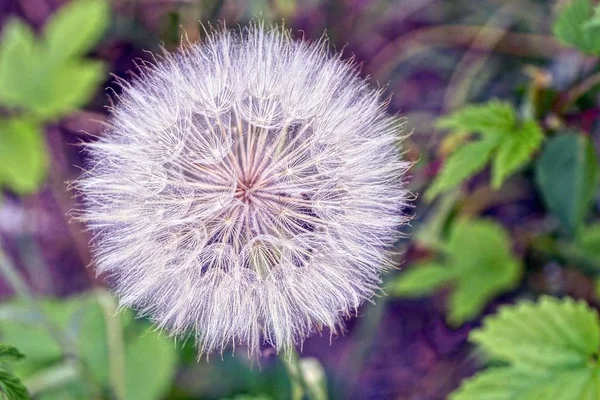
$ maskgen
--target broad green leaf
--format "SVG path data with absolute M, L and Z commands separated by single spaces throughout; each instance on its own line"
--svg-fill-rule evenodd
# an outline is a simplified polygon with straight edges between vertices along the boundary
M 27 106 L 38 115 L 45 118 L 49 118 L 65 115 L 84 105 L 104 78 L 105 72 L 104 66 L 101 62 L 87 61 L 80 61 L 60 64 L 33 79 L 39 78 L 45 81 L 39 86 L 37 96 L 28 100 Z
M 45 27 L 44 37 L 49 55 L 54 61 L 65 60 L 74 56 L 81 56 L 90 51 L 106 29 L 108 25 L 110 16 L 109 11 L 109 6 L 107 0 L 73 0 L 58 10 Z
M 598 162 L 593 146 L 586 136 L 575 134 L 565 134 L 553 138 L 546 146 L 536 165 L 536 181 L 547 207 L 558 219 L 568 232 L 574 233 L 581 224 L 583 219 L 587 214 L 598 186 L 599 169 Z
M 467 106 L 447 116 L 440 118 L 436 125 L 438 128 L 447 129 L 460 132 L 479 133 L 486 135 L 503 135 L 507 132 L 513 129 L 517 121 L 516 115 L 513 106 L 509 103 L 496 100 L 492 100 L 487 103 Z
M 511 242 L 506 231 L 497 223 L 486 220 L 464 220 L 456 223 L 451 233 L 447 247 L 449 264 L 455 269 L 454 289 L 451 294 L 449 305 L 449 321 L 455 324 L 460 324 L 478 315 L 489 301 L 499 294 L 514 287 L 519 281 L 522 271 L 522 266 L 519 260 L 514 257 L 511 250 Z
M 585 366 L 598 355 L 600 343 L 600 326 L 597 313 L 582 301 L 578 302 L 571 299 L 561 300 L 546 296 L 537 303 L 524 302 L 512 307 L 504 307 L 498 313 L 485 319 L 482 328 L 472 332 L 469 338 L 493 358 L 506 361 L 525 369 L 556 368 L 570 369 Z
M 507 178 L 509 176 L 529 161 L 533 152 L 538 149 L 543 139 L 543 133 L 537 122 L 531 120 L 526 122 L 518 129 L 509 135 L 501 143 L 494 158 L 492 168 L 492 188 L 499 189 Z
M 498 313 L 485 319 L 482 328 L 472 331 L 469 338 L 493 358 L 509 363 L 508 366 L 492 368 L 482 372 L 464 382 L 462 386 L 450 396 L 450 400 L 475 400 L 483 399 L 506 400 L 594 400 L 600 398 L 600 367 L 599 363 L 600 325 L 596 311 L 587 306 L 584 302 L 577 302 L 571 299 L 560 300 L 552 297 L 542 297 L 538 303 L 524 302 L 514 306 L 502 308 Z
M 125 368 L 126 376 L 126 393 L 125 400 L 158 400 L 163 398 L 171 383 L 172 377 L 175 371 L 177 359 L 174 343 L 166 337 L 154 331 L 148 331 L 144 334 L 137 337 L 126 346 L 126 364 Z
M 453 270 L 437 263 L 426 263 L 413 265 L 408 268 L 397 277 L 390 285 L 387 289 L 391 295 L 404 296 L 416 296 L 428 294 L 434 291 L 452 279 L 454 274 Z
M 48 165 L 48 158 L 43 133 L 40 126 L 28 121 L 14 119 L 10 120 L 0 121 L 0 167 L 0 186 L 6 186 L 18 194 L 27 194 L 36 191 L 46 177 Z
M 86 103 L 104 78 L 105 72 L 100 62 L 85 61 L 81 56 L 91 48 L 106 26 L 108 4 L 102 0 L 75 0 L 58 12 L 47 24 L 44 38 L 36 38 L 31 29 L 19 20 L 10 20 L 4 28 L 0 42 L 0 104 L 5 108 L 21 110 L 28 114 L 34 114 L 38 119 L 53 120 L 65 115 L 82 106 Z
M 33 32 L 29 26 L 16 19 L 11 19 L 5 24 L 0 37 L 0 102 L 9 107 L 22 108 L 27 108 L 28 99 L 34 98 L 36 94 L 36 87 L 26 80 L 34 76 L 45 65 L 40 65 L 40 49 Z
M 441 171 L 434 181 L 425 195 L 427 200 L 431 200 L 441 193 L 457 186 L 463 181 L 469 177 L 482 170 L 490 159 L 492 151 L 497 147 L 497 141 L 493 139 L 486 139 L 466 144 L 457 150 L 446 160 Z
M 486 220 L 467 220 L 456 223 L 447 242 L 442 245 L 446 251 L 443 263 L 429 263 L 419 267 L 412 267 L 398 277 L 389 287 L 390 293 L 402 296 L 417 296 L 430 293 L 442 285 L 452 286 L 449 302 L 448 321 L 454 324 L 460 324 L 476 316 L 494 296 L 514 287 L 519 281 L 523 266 L 512 254 L 508 235 L 500 225 Z
M 600 27 L 594 23 L 593 4 L 591 0 L 573 0 L 560 9 L 553 27 L 553 33 L 563 43 L 574 46 L 580 50 L 587 53 L 594 54 L 600 53 Z

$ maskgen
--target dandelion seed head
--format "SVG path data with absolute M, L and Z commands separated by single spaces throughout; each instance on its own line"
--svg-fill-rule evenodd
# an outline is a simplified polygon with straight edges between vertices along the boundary
M 132 307 L 175 336 L 194 335 L 200 354 L 242 344 L 254 355 L 265 342 L 282 351 L 302 342 L 311 332 L 327 327 L 335 333 L 344 319 L 377 291 L 381 272 L 390 265 L 390 255 L 402 225 L 406 223 L 407 192 L 401 179 L 409 164 L 401 160 L 398 147 L 399 133 L 395 119 L 386 114 L 380 93 L 359 77 L 352 64 L 327 51 L 325 40 L 313 44 L 293 40 L 285 29 L 254 24 L 238 31 L 212 31 L 203 43 L 189 44 L 176 53 L 159 58 L 154 65 L 143 66 L 133 83 L 122 82 L 123 91 L 112 111 L 110 125 L 98 141 L 86 146 L 90 161 L 85 173 L 75 185 L 84 198 L 85 208 L 78 217 L 86 222 L 93 235 L 93 249 L 98 272 L 110 276 L 122 305 Z

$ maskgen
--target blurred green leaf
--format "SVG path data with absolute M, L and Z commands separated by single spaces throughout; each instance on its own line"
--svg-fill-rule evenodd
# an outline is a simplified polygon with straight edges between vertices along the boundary
M 105 73 L 103 65 L 98 62 L 86 61 L 80 57 L 91 49 L 106 27 L 109 16 L 107 0 L 76 0 L 62 8 L 49 20 L 43 38 L 36 38 L 31 29 L 23 23 L 14 19 L 9 21 L 3 30 L 0 45 L 0 100 L 6 107 L 21 110 L 43 120 L 52 120 L 65 115 L 86 103 L 104 77 Z
M 42 129 L 38 124 L 20 119 L 0 120 L 0 164 L 0 186 L 6 186 L 15 192 L 21 194 L 27 194 L 37 190 L 47 174 L 48 160 Z
M 447 116 L 440 118 L 436 125 L 439 128 L 453 131 L 470 133 L 475 132 L 487 135 L 495 135 L 500 136 L 513 129 L 517 121 L 516 115 L 513 106 L 509 103 L 497 100 L 492 100 L 486 103 L 470 105 L 464 107 Z
M 25 357 L 16 347 L 0 344 L 0 363 L 9 363 L 17 361 L 22 359 Z
M 543 132 L 535 120 L 519 121 L 516 111 L 513 106 L 508 103 L 493 100 L 483 104 L 467 106 L 439 120 L 438 127 L 452 130 L 452 135 L 467 132 L 481 134 L 480 139 L 460 147 L 452 153 L 445 163 L 441 171 L 432 184 L 425 196 L 429 201 L 441 193 L 455 187 L 484 168 L 488 162 L 492 159 L 492 187 L 497 190 L 508 177 L 528 162 L 533 154 L 539 147 L 543 139 Z
M 575 243 L 578 249 L 582 252 L 585 257 L 589 257 L 590 259 L 597 260 L 600 264 L 600 223 L 596 223 L 586 227 L 580 230 L 577 236 Z
M 592 0 L 573 0 L 561 9 L 560 9 L 553 27 L 553 33 L 561 42 L 573 46 L 586 53 L 593 54 L 600 54 L 600 27 L 598 23 L 598 13 L 594 14 L 593 5 Z
M 425 194 L 426 200 L 431 200 L 441 193 L 458 186 L 464 180 L 482 170 L 490 159 L 492 151 L 497 147 L 497 140 L 482 140 L 475 142 L 469 143 L 456 150 L 446 161 L 441 171 Z
M 172 341 L 156 332 L 150 330 L 150 325 L 146 323 L 134 323 L 133 312 L 127 311 L 111 318 L 120 318 L 123 329 L 136 328 L 136 332 L 123 333 L 125 349 L 125 364 L 126 400 L 147 400 L 160 399 L 169 387 L 177 362 L 175 347 Z M 84 363 L 86 372 L 97 387 L 105 387 L 109 386 L 109 355 L 104 314 L 94 295 L 83 295 L 62 300 L 44 300 L 41 305 L 53 321 L 67 336 L 74 340 L 77 355 Z M 23 376 L 34 376 L 45 368 L 61 361 L 63 355 L 60 348 L 48 332 L 44 331 L 39 321 L 19 317 L 13 312 L 20 308 L 26 315 L 29 305 L 18 302 L 1 305 L 0 316 L 4 316 L 0 325 L 0 335 L 4 341 L 10 340 L 29 355 L 19 368 Z M 79 381 L 66 382 L 63 388 L 54 388 L 51 392 L 43 393 L 42 399 L 53 399 L 88 398 L 96 388 L 86 387 L 90 382 L 83 379 Z M 2 312 L 7 306 L 12 312 Z M 9 319 L 10 315 L 15 315 L 16 319 Z M 140 335 L 138 328 L 145 332 Z
M 494 158 L 492 166 L 492 188 L 499 189 L 507 178 L 530 160 L 532 153 L 539 148 L 543 138 L 543 133 L 537 122 L 531 120 L 526 122 L 512 133 L 511 131 L 501 143 Z
M 449 322 L 459 324 L 476 316 L 491 298 L 504 291 L 512 288 L 518 283 L 522 270 L 522 264 L 512 255 L 508 234 L 499 224 L 485 220 L 464 220 L 456 223 L 451 232 L 449 239 L 444 245 L 446 252 L 443 263 L 432 263 L 410 268 L 390 284 L 391 293 L 403 296 L 416 296 L 430 293 L 439 287 L 447 284 L 453 287 L 449 302 Z
M 486 398 L 492 398 L 496 400 L 534 400 L 539 399 L 568 400 L 600 399 L 600 367 L 598 361 L 600 338 L 600 326 L 596 312 L 584 303 L 568 299 L 561 300 L 544 296 L 538 303 L 523 302 L 515 306 L 504 307 L 496 314 L 485 319 L 482 328 L 472 331 L 470 338 L 488 354 L 495 359 L 510 363 L 509 366 L 489 369 L 464 382 L 462 386 L 450 396 L 451 400 L 472 400 Z
M 27 390 L 19 378 L 18 378 L 11 372 L 5 369 L 5 365 L 22 359 L 25 357 L 16 347 L 0 344 L 0 397 L 5 398 L 1 395 L 4 394 L 8 400 L 26 400 L 30 398 Z
M 413 265 L 405 270 L 402 274 L 399 279 L 394 280 L 388 288 L 390 294 L 401 296 L 417 296 L 429 294 L 454 278 L 455 272 L 453 269 L 437 263 L 430 263 L 426 262 Z
M 126 345 L 126 364 L 125 368 L 126 374 L 126 400 L 157 400 L 162 398 L 169 387 L 176 367 L 177 358 L 174 343 L 166 337 L 154 331 L 148 331 L 144 334 L 137 337 Z
M 45 41 L 49 54 L 55 62 L 66 60 L 75 56 L 81 56 L 92 49 L 95 44 L 101 37 L 109 23 L 110 13 L 108 2 L 105 0 L 74 0 L 59 9 L 56 14 L 52 17 L 45 27 Z
M 575 233 L 588 213 L 598 186 L 599 170 L 598 161 L 593 146 L 585 135 L 572 134 L 558 135 L 548 143 L 536 165 L 536 181 L 547 207 L 558 219 L 568 232 Z
M 19 20 L 15 19 L 10 19 L 5 23 L 0 40 L 0 102 L 10 107 L 26 107 L 28 98 L 33 98 L 36 93 L 35 86 L 30 83 L 26 83 L 22 88 L 20 84 L 36 74 L 45 65 L 39 65 L 39 55 L 41 50 L 33 32 L 30 27 Z

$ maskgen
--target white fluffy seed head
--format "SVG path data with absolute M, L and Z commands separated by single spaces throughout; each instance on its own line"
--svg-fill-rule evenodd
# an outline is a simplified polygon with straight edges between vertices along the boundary
M 78 215 L 92 231 L 97 272 L 110 276 L 123 306 L 130 306 L 175 336 L 194 334 L 200 354 L 239 344 L 246 345 L 253 356 L 264 342 L 282 351 L 302 342 L 312 331 L 327 327 L 334 333 L 344 319 L 377 290 L 380 273 L 389 266 L 392 247 L 404 222 L 407 192 L 401 179 L 409 164 L 400 160 L 398 124 L 387 114 L 379 92 L 369 87 L 352 66 L 327 52 L 324 40 L 315 44 L 292 40 L 288 31 L 254 25 L 242 30 L 211 32 L 204 43 L 189 44 L 176 54 L 163 56 L 155 65 L 143 67 L 133 84 L 122 83 L 124 90 L 112 112 L 111 126 L 98 141 L 87 146 L 91 163 L 76 186 L 85 199 L 85 209 Z

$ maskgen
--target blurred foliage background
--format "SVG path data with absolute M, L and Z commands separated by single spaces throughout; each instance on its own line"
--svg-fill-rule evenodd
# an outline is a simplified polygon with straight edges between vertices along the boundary
M 592 0 L 551 1 L 533 0 L 408 0 L 396 1 L 366 0 L 244 0 L 1 0 L 0 5 L 0 295 L 0 397 L 47 399 L 276 399 L 299 398 L 366 399 L 457 400 L 491 398 L 501 400 L 600 399 L 600 323 L 595 309 L 600 305 L 599 91 L 600 87 L 600 10 Z M 363 75 L 392 95 L 388 108 L 411 135 L 403 142 L 405 157 L 415 161 L 408 184 L 417 197 L 407 238 L 399 244 L 398 270 L 383 277 L 387 294 L 364 306 L 342 337 L 315 337 L 306 342 L 297 364 L 283 364 L 269 348 L 264 350 L 259 366 L 250 364 L 243 349 L 199 361 L 190 343 L 175 343 L 126 310 L 116 315 L 117 303 L 90 265 L 89 237 L 80 224 L 69 221 L 68 211 L 78 206 L 66 183 L 77 177 L 85 161 L 78 145 L 101 136 L 111 92 L 120 90 L 109 73 L 126 80 L 139 63 L 152 60 L 151 52 L 174 51 L 184 33 L 192 40 L 203 40 L 203 24 L 243 25 L 256 17 L 284 24 L 305 39 L 318 39 L 326 31 L 332 46 L 360 63 Z

